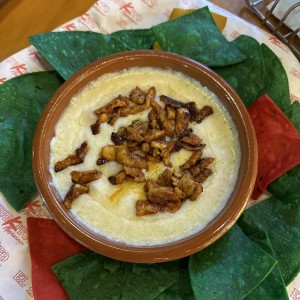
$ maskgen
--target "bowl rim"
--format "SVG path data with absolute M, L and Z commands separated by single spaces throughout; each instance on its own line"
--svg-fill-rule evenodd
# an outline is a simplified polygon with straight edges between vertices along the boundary
M 252 193 L 257 173 L 257 143 L 253 125 L 247 110 L 240 98 L 224 79 L 207 67 L 189 58 L 172 53 L 152 50 L 138 50 L 118 53 L 100 59 L 83 68 L 68 79 L 63 84 L 54 94 L 42 114 L 34 135 L 32 156 L 33 168 L 33 173 L 37 188 L 50 213 L 58 225 L 71 237 L 94 252 L 116 259 L 124 261 L 142 263 L 155 263 L 173 260 L 188 256 L 203 249 L 214 242 L 227 232 L 234 224 L 242 213 Z M 49 183 L 46 174 L 50 173 L 44 158 L 44 147 L 50 147 L 50 141 L 44 140 L 49 129 L 49 124 L 58 107 L 69 93 L 77 89 L 78 84 L 84 81 L 91 81 L 101 76 L 93 77 L 100 72 L 104 76 L 106 68 L 126 61 L 127 64 L 138 63 L 145 61 L 163 59 L 166 64 L 175 63 L 177 69 L 179 64 L 187 70 L 191 68 L 196 72 L 200 72 L 202 76 L 206 76 L 225 93 L 229 102 L 236 110 L 243 126 L 246 146 L 244 173 L 240 174 L 243 178 L 238 178 L 240 187 L 231 202 L 225 205 L 230 207 L 234 205 L 234 211 L 226 209 L 220 213 L 221 217 L 217 217 L 214 222 L 200 232 L 179 241 L 156 246 L 132 246 L 112 241 L 102 236 L 98 236 L 81 223 L 73 219 L 71 214 L 66 209 Z

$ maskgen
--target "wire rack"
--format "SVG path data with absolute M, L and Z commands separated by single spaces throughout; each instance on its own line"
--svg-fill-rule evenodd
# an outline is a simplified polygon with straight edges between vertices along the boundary
M 277 36 L 283 43 L 287 45 L 296 56 L 299 61 L 300 59 L 300 37 L 299 39 L 300 31 L 300 26 L 294 30 L 293 30 L 286 26 L 284 22 L 288 17 L 296 8 L 300 6 L 300 2 L 295 3 L 290 7 L 288 9 L 281 19 L 274 17 L 272 13 L 280 1 L 281 0 L 275 0 L 271 7 L 268 10 L 267 6 L 273 1 L 269 0 L 245 0 L 248 7 L 262 22 L 264 24 L 269 27 L 273 34 Z

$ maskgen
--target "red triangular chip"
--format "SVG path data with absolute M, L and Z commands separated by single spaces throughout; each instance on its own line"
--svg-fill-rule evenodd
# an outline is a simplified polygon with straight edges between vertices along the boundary
M 27 218 L 30 253 L 32 265 L 32 285 L 34 297 L 35 300 L 49 300 L 58 299 L 60 300 L 69 299 L 62 286 L 51 269 L 52 266 L 70 256 L 83 251 L 86 249 L 63 232 L 53 220 L 38 218 Z
M 257 99 L 248 110 L 254 126 L 256 134 L 258 146 L 258 173 L 252 197 L 253 199 L 257 199 L 266 189 L 269 184 L 276 179 L 300 163 L 300 136 L 295 127 L 277 106 L 272 101 L 267 94 L 265 94 Z

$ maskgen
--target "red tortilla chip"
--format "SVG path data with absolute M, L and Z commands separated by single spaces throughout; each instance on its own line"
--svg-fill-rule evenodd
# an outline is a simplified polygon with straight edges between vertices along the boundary
M 32 267 L 32 285 L 34 297 L 35 300 L 49 300 L 58 299 L 60 300 L 69 299 L 62 286 L 51 269 L 52 266 L 68 257 L 77 253 L 82 252 L 86 249 L 81 245 L 64 233 L 53 220 L 38 218 L 27 218 L 30 252 Z
M 248 110 L 255 129 L 258 146 L 258 173 L 252 197 L 253 199 L 257 199 L 266 189 L 269 184 L 276 179 L 300 163 L 300 136 L 295 127 L 283 113 L 274 103 L 267 94 L 265 94 L 257 99 Z

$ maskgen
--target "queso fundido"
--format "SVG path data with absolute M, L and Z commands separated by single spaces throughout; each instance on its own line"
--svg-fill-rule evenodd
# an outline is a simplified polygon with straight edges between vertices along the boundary
M 92 171 L 96 178 L 83 187 L 85 191 L 73 200 L 70 206 L 71 210 L 80 220 L 99 234 L 112 240 L 130 245 L 159 245 L 180 240 L 202 230 L 224 207 L 234 188 L 240 164 L 240 151 L 236 129 L 228 113 L 220 102 L 212 93 L 195 81 L 180 73 L 173 71 L 145 67 L 131 69 L 104 75 L 91 83 L 72 98 L 69 105 L 56 125 L 54 137 L 51 142 L 51 154 L 50 169 L 53 184 L 63 199 L 69 194 L 74 174 Z M 151 106 L 146 107 L 146 102 L 139 104 L 144 109 L 134 114 L 127 113 L 119 114 L 112 122 L 113 116 L 104 116 L 102 107 L 108 107 L 113 99 L 129 96 L 130 92 L 136 91 L 138 85 L 141 95 L 153 89 Z M 150 192 L 161 178 L 166 173 L 172 184 L 153 197 L 169 195 L 173 199 L 174 194 L 162 194 L 166 192 L 177 191 L 177 197 L 184 189 L 178 190 L 180 183 L 186 187 L 185 181 L 191 187 L 185 189 L 185 198 L 182 202 L 175 201 L 161 209 L 162 205 L 153 204 Z M 143 134 L 143 125 L 156 121 L 160 122 L 161 118 L 154 119 L 149 116 L 159 105 L 165 113 L 169 109 L 169 115 L 174 115 L 173 130 L 156 130 L 157 135 L 154 140 L 145 140 L 148 130 Z M 141 130 L 142 139 L 140 143 L 137 141 L 125 150 L 121 142 L 113 142 L 114 138 L 124 138 L 124 131 L 128 135 L 130 127 L 133 131 Z M 213 112 L 199 122 L 195 119 L 186 124 L 183 116 L 190 116 L 192 111 L 187 104 L 195 101 L 194 109 L 199 110 L 209 106 Z M 141 157 L 145 164 L 138 168 L 139 172 L 137 176 L 132 176 L 135 166 L 127 163 L 122 164 L 115 156 L 124 151 L 132 158 Z M 54 166 L 74 153 L 84 154 L 82 161 L 57 171 Z M 196 163 L 205 163 L 209 174 L 201 182 L 190 179 Z M 173 143 L 168 155 L 162 152 L 161 147 L 168 147 Z M 197 143 L 188 140 L 193 136 Z M 145 211 L 145 203 L 151 205 Z M 182 107 L 174 108 L 180 102 Z M 112 151 L 105 155 L 107 149 Z M 99 115 L 94 116 L 98 109 Z M 165 133 L 159 135 L 158 131 Z M 184 181 L 189 176 L 190 180 Z M 174 208 L 174 203 L 179 207 Z

